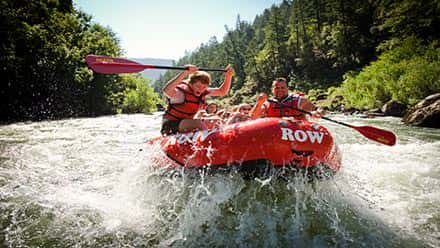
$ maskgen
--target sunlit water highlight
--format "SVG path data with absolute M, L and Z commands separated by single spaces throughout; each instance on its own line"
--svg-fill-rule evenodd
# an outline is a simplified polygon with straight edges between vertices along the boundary
M 286 181 L 273 178 L 246 180 L 235 174 L 194 175 L 186 174 L 163 176 L 163 171 L 153 168 L 152 158 L 161 154 L 160 148 L 146 144 L 146 140 L 157 136 L 160 124 L 160 113 L 152 115 L 124 115 L 32 123 L 19 123 L 0 126 L 0 246 L 15 247 L 211 247 L 428 247 L 440 247 L 440 130 L 406 127 L 396 118 L 363 119 L 350 116 L 337 115 L 332 118 L 357 125 L 371 125 L 395 131 L 399 138 L 397 146 L 389 147 L 369 141 L 353 130 L 321 120 L 334 134 L 343 154 L 343 168 L 333 179 L 307 184 L 300 176 Z

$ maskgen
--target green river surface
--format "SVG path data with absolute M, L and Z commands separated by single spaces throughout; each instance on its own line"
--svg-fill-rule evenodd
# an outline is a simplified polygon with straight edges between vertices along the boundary
M 343 158 L 342 169 L 332 179 L 308 183 L 300 177 L 293 177 L 287 181 L 271 177 L 264 179 L 245 179 L 236 173 L 192 176 L 185 173 L 173 176 L 164 176 L 163 171 L 154 167 L 153 157 L 162 156 L 161 148 L 145 143 L 149 139 L 158 136 L 161 120 L 161 112 L 150 115 L 125 115 L 10 124 L 0 126 L 0 247 L 440 247 L 440 130 L 405 126 L 395 117 L 369 119 L 340 115 L 330 115 L 328 117 L 355 125 L 370 125 L 391 130 L 398 136 L 398 144 L 392 147 L 381 145 L 365 138 L 354 130 L 322 120 L 317 121 L 331 130 L 342 152 Z

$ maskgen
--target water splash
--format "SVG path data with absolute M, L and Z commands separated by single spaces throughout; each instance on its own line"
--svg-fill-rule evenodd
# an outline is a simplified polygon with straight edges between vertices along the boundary
M 356 124 L 372 124 L 395 129 L 400 143 L 395 147 L 387 147 L 372 143 L 349 129 L 329 124 L 343 152 L 343 169 L 334 179 L 311 183 L 299 176 L 281 180 L 272 177 L 246 180 L 236 173 L 222 174 L 187 173 L 182 170 L 171 174 L 155 167 L 154 157 L 161 155 L 160 147 L 147 145 L 144 141 L 157 135 L 160 122 L 159 115 L 121 115 L 119 116 L 34 123 L 21 123 L 0 127 L 0 200 L 1 226 L 0 242 L 12 247 L 78 247 L 165 246 L 182 247 L 217 246 L 283 246 L 316 247 L 340 246 L 345 247 L 426 247 L 439 245 L 439 203 L 440 165 L 436 158 L 440 150 L 440 134 L 431 130 L 408 128 L 400 125 L 395 119 L 365 120 L 341 116 L 335 118 Z

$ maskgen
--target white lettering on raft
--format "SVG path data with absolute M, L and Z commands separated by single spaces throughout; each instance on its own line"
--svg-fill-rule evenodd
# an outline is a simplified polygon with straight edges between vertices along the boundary
M 218 128 L 214 128 L 214 129 L 205 130 L 188 133 L 179 133 L 175 135 L 175 138 L 178 144 L 182 144 L 187 142 L 191 143 L 195 143 L 199 138 L 200 142 L 204 141 L 207 137 L 213 133 L 217 132 L 220 130 Z
M 324 135 L 324 133 L 315 131 L 311 131 L 295 130 L 295 131 L 289 128 L 281 128 L 282 134 L 281 140 L 282 139 L 283 140 L 298 141 L 303 143 L 309 139 L 312 144 L 316 142 L 321 145 Z

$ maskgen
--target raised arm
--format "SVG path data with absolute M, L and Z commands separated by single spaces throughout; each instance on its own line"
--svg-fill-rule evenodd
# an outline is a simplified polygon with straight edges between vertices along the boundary
M 232 78 L 234 73 L 233 68 L 229 65 L 224 69 L 226 69 L 224 82 L 222 84 L 219 88 L 212 88 L 211 87 L 209 96 L 225 96 L 229 91 L 231 86 Z
M 265 93 L 261 93 L 258 97 L 255 105 L 250 112 L 251 119 L 256 119 L 261 117 L 263 110 L 263 105 L 266 101 L 267 100 L 267 96 Z

